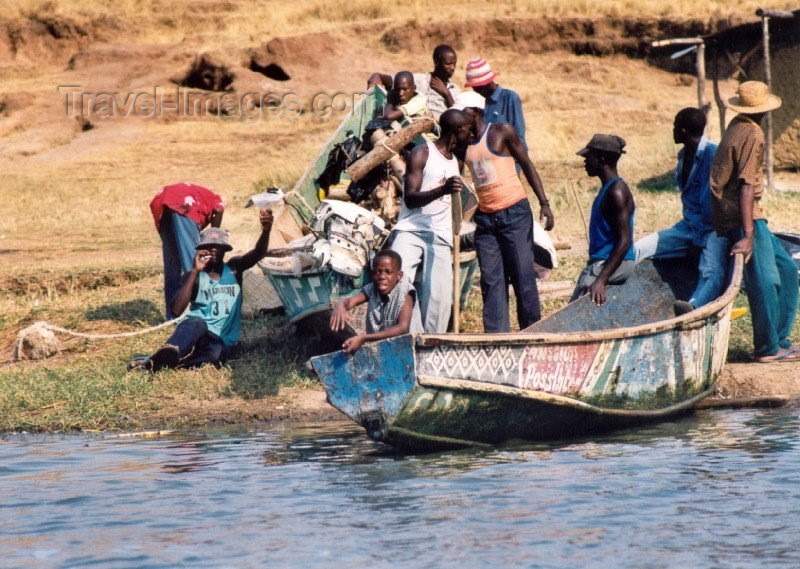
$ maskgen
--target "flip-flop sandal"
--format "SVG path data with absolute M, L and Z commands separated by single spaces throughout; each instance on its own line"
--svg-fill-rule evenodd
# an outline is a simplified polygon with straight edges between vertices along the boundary
M 755 363 L 789 362 L 794 361 L 800 361 L 800 349 L 796 348 L 780 348 L 778 352 L 775 354 L 767 356 L 761 356 L 754 359 Z
M 150 358 L 150 355 L 135 355 L 129 363 L 128 362 L 127 368 L 129 371 L 139 369 L 147 369 L 147 365 L 146 365 Z

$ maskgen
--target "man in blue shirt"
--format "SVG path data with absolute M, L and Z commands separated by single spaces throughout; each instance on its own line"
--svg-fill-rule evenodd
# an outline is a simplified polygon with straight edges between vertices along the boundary
M 681 192 L 683 219 L 672 227 L 651 234 L 637 241 L 634 246 L 637 262 L 649 258 L 683 258 L 694 249 L 700 250 L 698 283 L 688 302 L 682 301 L 675 302 L 676 315 L 683 314 L 710 302 L 720 295 L 725 285 L 728 243 L 726 238 L 718 236 L 714 230 L 711 216 L 710 169 L 718 146 L 703 135 L 706 124 L 706 115 L 698 108 L 684 108 L 674 118 L 673 139 L 676 144 L 684 144 L 678 155 L 678 162 L 675 174 L 675 183 Z
M 525 124 L 520 97 L 515 91 L 499 86 L 494 80 L 497 75 L 484 59 L 474 59 L 468 63 L 466 71 L 466 87 L 470 87 L 486 99 L 484 111 L 484 121 L 488 123 L 507 123 L 512 125 L 527 152 L 527 145 L 525 139 Z

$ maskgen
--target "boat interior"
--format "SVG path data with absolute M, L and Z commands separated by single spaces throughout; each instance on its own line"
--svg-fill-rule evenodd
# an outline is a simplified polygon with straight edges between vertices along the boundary
M 698 277 L 697 270 L 698 258 L 688 258 L 646 261 L 638 265 L 633 275 L 623 285 L 610 285 L 606 287 L 607 301 L 602 307 L 595 306 L 588 294 L 522 331 L 526 333 L 560 333 L 590 331 L 638 326 L 669 319 L 675 317 L 673 305 L 676 300 L 688 300 L 696 285 Z

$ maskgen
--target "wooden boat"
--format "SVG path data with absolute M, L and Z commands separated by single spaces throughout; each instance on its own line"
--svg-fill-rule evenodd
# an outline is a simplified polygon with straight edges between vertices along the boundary
M 351 356 L 338 352 L 314 358 L 310 362 L 327 391 L 329 402 L 364 428 L 371 437 L 406 449 L 419 450 L 499 443 L 511 439 L 558 439 L 665 419 L 687 411 L 713 391 L 727 356 L 731 309 L 739 288 L 743 263 L 737 255 L 727 289 L 716 301 L 680 317 L 673 317 L 673 301 L 687 297 L 694 285 L 686 270 L 672 262 L 643 262 L 625 285 L 609 288 L 605 306 L 596 308 L 586 296 L 522 332 L 513 334 L 407 335 L 367 345 Z

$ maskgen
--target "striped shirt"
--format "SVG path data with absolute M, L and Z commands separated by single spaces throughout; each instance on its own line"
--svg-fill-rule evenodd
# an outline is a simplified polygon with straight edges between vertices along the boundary
M 753 219 L 767 219 L 760 206 L 760 201 L 763 194 L 763 178 L 765 137 L 761 127 L 746 115 L 738 115 L 731 122 L 725 131 L 711 166 L 710 179 L 712 206 L 712 219 L 716 233 L 723 234 L 742 226 L 741 214 L 739 205 L 740 187 L 742 183 L 753 185 L 755 193 L 755 201 L 753 211 Z

